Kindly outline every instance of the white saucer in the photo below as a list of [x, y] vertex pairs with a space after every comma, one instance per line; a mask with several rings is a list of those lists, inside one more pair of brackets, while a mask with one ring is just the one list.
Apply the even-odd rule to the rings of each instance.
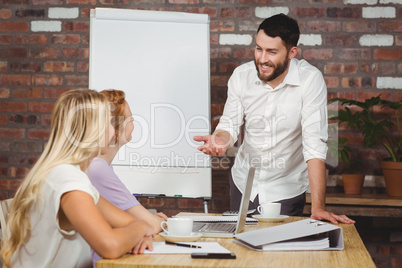
[[167, 241], [170, 242], [193, 242], [199, 240], [202, 236], [202, 234], [200, 233], [191, 233], [191, 235], [189, 236], [175, 236], [169, 235], [165, 232], [162, 232], [158, 234]]
[[278, 222], [283, 221], [290, 216], [284, 215], [280, 215], [276, 217], [263, 217], [263, 216], [259, 214], [260, 215], [252, 215], [253, 218], [255, 218], [260, 221], [265, 222]]

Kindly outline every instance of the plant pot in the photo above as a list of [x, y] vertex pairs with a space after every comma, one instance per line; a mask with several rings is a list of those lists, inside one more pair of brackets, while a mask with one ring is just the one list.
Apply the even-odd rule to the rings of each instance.
[[364, 181], [365, 175], [361, 174], [342, 174], [342, 178], [344, 187], [344, 192], [347, 194], [360, 194], [362, 190]]
[[382, 161], [381, 162], [381, 166], [383, 173], [386, 186], [387, 192], [389, 196], [402, 197], [402, 162]]

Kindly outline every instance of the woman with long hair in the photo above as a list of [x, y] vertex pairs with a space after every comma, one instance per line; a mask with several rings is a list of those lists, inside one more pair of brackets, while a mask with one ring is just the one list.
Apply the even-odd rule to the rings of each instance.
[[144, 221], [137, 220], [114, 206], [101, 197], [84, 172], [94, 157], [100, 153], [114, 135], [114, 129], [109, 122], [109, 103], [104, 96], [93, 90], [72, 90], [62, 94], [56, 103], [52, 113], [50, 137], [41, 156], [21, 184], [12, 202], [7, 221], [7, 229], [3, 238], [1, 251], [4, 265], [8, 267], [92, 267], [90, 246], [101, 256], [108, 258], [116, 258], [130, 251], [137, 253], [152, 247], [153, 227]]
[[[114, 137], [110, 141], [109, 145], [97, 157], [93, 159], [87, 171], [87, 173], [92, 183], [103, 197], [111, 203], [121, 209], [125, 211], [137, 219], [146, 220], [153, 228], [156, 233], [161, 231], [161, 221], [167, 220], [167, 216], [161, 212], [154, 214], [150, 213], [147, 209], [143, 207], [117, 176], [111, 164], [116, 155], [121, 147], [128, 143], [132, 138], [132, 133], [134, 129], [133, 118], [131, 110], [125, 98], [125, 93], [120, 90], [111, 89], [99, 92], [107, 97], [111, 105], [111, 121], [115, 131]], [[93, 258], [94, 265], [100, 258], [96, 253]]]

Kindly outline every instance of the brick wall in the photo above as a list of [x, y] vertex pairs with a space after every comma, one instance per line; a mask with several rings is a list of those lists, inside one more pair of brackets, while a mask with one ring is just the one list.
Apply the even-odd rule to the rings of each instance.
[[[253, 59], [254, 36], [258, 25], [263, 19], [276, 13], [283, 12], [297, 19], [302, 32], [298, 57], [306, 59], [322, 71], [329, 90], [328, 97], [348, 97], [360, 100], [380, 94], [388, 100], [401, 100], [402, 93], [402, 0], [396, 0], [236, 0], [0, 0], [0, 199], [12, 197], [24, 176], [40, 154], [49, 134], [50, 114], [56, 99], [64, 91], [74, 88], [84, 88], [88, 87], [89, 23], [89, 9], [96, 7], [107, 7], [204, 13], [210, 15], [211, 63], [211, 103], [212, 127], [216, 126], [226, 98], [226, 83], [235, 67]], [[229, 208], [228, 194], [229, 164], [213, 171], [213, 195], [210, 205], [210, 211], [221, 211]], [[345, 131], [342, 136], [348, 137], [356, 152], [364, 159], [368, 174], [381, 175], [378, 160], [387, 154], [380, 148], [364, 148], [361, 136]], [[202, 200], [161, 198], [163, 199], [142, 199], [146, 206], [168, 210], [170, 215], [181, 210], [203, 211]]]

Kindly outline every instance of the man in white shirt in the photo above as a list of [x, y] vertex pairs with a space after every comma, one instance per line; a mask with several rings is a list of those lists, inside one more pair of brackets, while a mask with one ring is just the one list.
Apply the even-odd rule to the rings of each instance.
[[297, 44], [300, 34], [297, 21], [283, 14], [277, 14], [263, 21], [257, 31], [254, 62], [248, 62], [236, 68], [228, 82], [228, 95], [223, 114], [215, 131], [212, 135], [193, 137], [197, 141], [203, 141], [204, 145], [197, 147], [200, 151], [213, 156], [222, 156], [236, 141], [243, 123], [245, 128], [244, 140], [239, 149], [232, 170], [231, 193], [231, 210], [239, 206], [241, 192], [244, 188], [248, 170], [251, 165], [259, 167], [255, 177], [251, 198], [251, 206], [257, 207], [259, 203], [278, 202], [282, 204], [281, 214], [290, 215], [301, 215], [305, 204], [305, 193], [310, 186], [312, 203], [312, 218], [319, 220], [328, 220], [332, 222], [355, 223], [345, 215], [339, 216], [325, 210], [325, 192], [326, 188], [325, 169], [327, 130], [327, 89], [321, 72], [304, 60], [298, 60], [294, 58], [297, 54]]

